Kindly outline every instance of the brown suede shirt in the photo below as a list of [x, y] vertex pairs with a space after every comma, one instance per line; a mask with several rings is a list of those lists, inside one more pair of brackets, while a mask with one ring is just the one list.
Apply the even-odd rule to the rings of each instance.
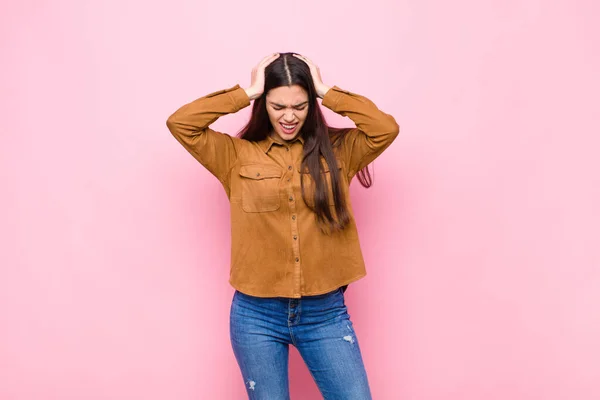
[[[239, 111], [251, 103], [244, 89], [237, 85], [232, 88], [211, 93], [181, 107], [167, 119], [167, 126], [176, 139], [207, 169], [221, 182], [229, 198], [231, 217], [231, 262], [229, 283], [236, 289], [246, 294], [261, 297], [286, 297], [295, 298], [326, 293], [364, 277], [366, 272], [349, 195], [348, 186], [355, 174], [370, 163], [386, 149], [398, 135], [399, 127], [393, 117], [381, 111], [367, 98], [341, 89], [335, 86], [324, 95], [322, 105], [341, 115], [349, 117], [357, 126], [342, 138], [342, 144], [334, 149], [341, 172], [341, 182], [351, 218], [350, 222], [343, 231], [330, 234], [323, 233], [317, 224], [314, 213], [305, 204], [301, 194], [300, 178], [309, 174], [300, 173], [303, 140], [300, 136], [290, 143], [269, 137], [261, 142], [252, 142], [212, 130], [208, 127], [221, 116]], [[305, 180], [305, 190], [309, 203], [312, 196], [309, 184]]]

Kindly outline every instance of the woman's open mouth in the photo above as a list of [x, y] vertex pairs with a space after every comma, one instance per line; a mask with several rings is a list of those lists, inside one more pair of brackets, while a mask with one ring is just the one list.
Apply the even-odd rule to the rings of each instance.
[[281, 126], [284, 133], [287, 134], [291, 134], [295, 131], [298, 124], [288, 124], [280, 123], [280, 127]]

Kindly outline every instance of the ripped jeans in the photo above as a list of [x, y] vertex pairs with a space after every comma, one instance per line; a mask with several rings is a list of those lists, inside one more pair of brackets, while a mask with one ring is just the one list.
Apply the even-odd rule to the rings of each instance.
[[233, 350], [250, 400], [290, 400], [288, 374], [289, 344], [295, 345], [301, 355], [325, 400], [372, 400], [368, 381], [357, 338], [344, 301], [344, 291], [340, 288], [328, 293], [314, 296], [305, 296], [299, 299], [280, 297], [260, 298], [235, 291], [230, 309], [230, 337]]

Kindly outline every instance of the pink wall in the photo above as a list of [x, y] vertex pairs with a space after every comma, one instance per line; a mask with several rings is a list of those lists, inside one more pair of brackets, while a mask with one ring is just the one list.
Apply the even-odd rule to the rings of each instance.
[[[600, 150], [600, 30], [597, 23], [600, 8], [595, 1], [477, 0], [278, 2], [104, 1], [27, 1], [4, 4], [0, 19], [1, 56], [0, 241], [0, 400], [242, 399], [245, 389], [228, 338], [228, 314], [233, 289], [228, 285], [229, 223], [227, 199], [221, 187], [170, 135], [164, 121], [179, 105], [216, 90], [249, 82], [251, 68], [268, 52], [301, 51], [320, 65], [324, 81], [370, 97], [400, 122], [401, 135], [376, 163], [376, 186], [366, 191], [355, 183], [352, 194], [369, 274], [347, 291], [347, 302], [358, 333], [375, 398], [429, 400], [590, 400], [600, 398]], [[295, 349], [291, 353], [292, 399], [317, 399], [317, 389]], [[217, 122], [216, 128], [234, 133], [248, 117], [248, 109]], [[349, 122], [328, 112], [329, 121], [346, 126]]]

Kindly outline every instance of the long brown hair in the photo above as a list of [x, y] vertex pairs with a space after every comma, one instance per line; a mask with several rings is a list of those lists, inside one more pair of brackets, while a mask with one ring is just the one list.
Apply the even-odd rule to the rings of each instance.
[[[333, 148], [339, 145], [344, 134], [352, 128], [336, 128], [328, 126], [317, 102], [317, 96], [310, 70], [307, 64], [290, 53], [281, 53], [281, 55], [265, 69], [265, 85], [263, 94], [258, 98], [254, 102], [250, 119], [245, 127], [239, 132], [238, 137], [251, 141], [260, 141], [266, 138], [273, 129], [266, 108], [266, 95], [272, 89], [283, 86], [300, 85], [308, 94], [308, 113], [300, 133], [304, 140], [301, 168], [302, 173], [307, 170], [314, 183], [313, 207], [309, 206], [315, 213], [317, 220], [323, 228], [327, 228], [331, 231], [342, 230], [350, 221], [350, 217], [340, 184], [341, 178]], [[321, 158], [323, 158], [329, 167], [335, 214], [332, 213], [329, 204], [329, 194]], [[369, 188], [372, 184], [372, 179], [367, 166], [357, 173], [358, 180], [363, 186]], [[302, 196], [307, 204], [304, 185], [304, 179], [301, 179], [301, 186]]]

